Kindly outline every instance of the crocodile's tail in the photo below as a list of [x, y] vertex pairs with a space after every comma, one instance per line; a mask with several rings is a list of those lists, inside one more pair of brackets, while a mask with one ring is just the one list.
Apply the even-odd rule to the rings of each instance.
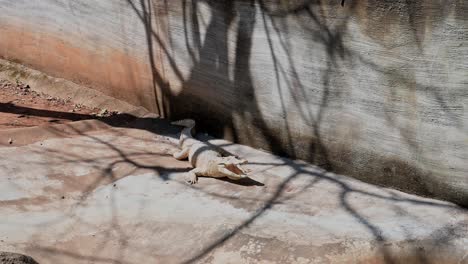
[[195, 121], [192, 119], [182, 119], [184, 120], [175, 121], [171, 122], [172, 125], [176, 125], [181, 126], [192, 129], [193, 128], [195, 127]]

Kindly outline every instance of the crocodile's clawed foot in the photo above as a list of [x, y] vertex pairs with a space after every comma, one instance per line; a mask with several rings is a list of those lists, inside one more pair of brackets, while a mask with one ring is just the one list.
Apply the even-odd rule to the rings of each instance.
[[196, 184], [198, 181], [198, 176], [197, 178], [196, 174], [192, 173], [188, 173], [186, 179], [187, 183], [189, 183], [191, 185]]

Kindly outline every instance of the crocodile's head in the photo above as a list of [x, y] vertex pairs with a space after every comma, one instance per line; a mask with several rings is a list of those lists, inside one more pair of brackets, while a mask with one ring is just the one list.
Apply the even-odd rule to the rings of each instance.
[[248, 161], [244, 159], [239, 159], [233, 156], [228, 156], [230, 157], [222, 157], [218, 163], [218, 171], [225, 176], [231, 179], [236, 180], [240, 179], [245, 178], [247, 177], [247, 173], [241, 166], [242, 164], [246, 164]]

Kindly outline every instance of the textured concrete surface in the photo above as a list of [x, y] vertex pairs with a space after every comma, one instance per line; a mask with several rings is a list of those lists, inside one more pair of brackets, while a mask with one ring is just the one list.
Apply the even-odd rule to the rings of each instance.
[[[36, 127], [36, 131], [14, 130], [16, 138], [26, 134], [49, 134], [54, 136], [30, 139], [19, 145], [3, 145], [0, 149], [0, 250], [27, 254], [40, 263], [256, 263], [260, 261], [264, 263], [468, 263], [468, 212], [450, 203], [427, 199], [367, 184], [354, 179], [324, 171], [304, 162], [285, 159], [240, 145], [232, 144], [223, 140], [210, 140], [212, 144], [223, 146], [229, 151], [248, 159], [251, 180], [238, 183], [209, 178], [200, 178], [199, 184], [191, 186], [183, 182], [184, 174], [189, 168], [188, 162], [174, 160], [171, 155], [176, 149], [176, 129], [154, 118], [146, 127], [152, 129], [112, 128], [90, 131], [80, 122], [48, 127]], [[0, 133], [3, 139], [7, 130]]]
[[343, 8], [338, 1], [297, 0], [181, 1], [106, 0], [100, 1], [30, 0], [0, 0], [0, 56], [26, 64], [52, 75], [65, 78], [171, 118], [190, 117], [198, 119], [202, 128], [217, 136], [311, 161], [324, 167], [374, 183], [468, 205], [468, 120], [467, 109], [468, 3], [460, 0], [375, 1], [346, 1]]

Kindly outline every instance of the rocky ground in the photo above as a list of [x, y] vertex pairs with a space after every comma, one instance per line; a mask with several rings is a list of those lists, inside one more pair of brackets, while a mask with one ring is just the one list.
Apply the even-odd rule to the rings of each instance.
[[73, 103], [70, 98], [58, 98], [42, 93], [35, 92], [28, 84], [17, 81], [14, 83], [0, 79], [0, 129], [6, 129], [13, 128], [38, 126], [56, 123], [59, 124], [73, 121], [103, 117], [107, 117], [115, 114], [115, 112], [111, 112], [105, 109], [93, 108], [86, 107], [82, 105]]
[[0, 250], [0, 263], [3, 264], [38, 264], [35, 260], [28, 256], [20, 254], [8, 252], [1, 252]]

